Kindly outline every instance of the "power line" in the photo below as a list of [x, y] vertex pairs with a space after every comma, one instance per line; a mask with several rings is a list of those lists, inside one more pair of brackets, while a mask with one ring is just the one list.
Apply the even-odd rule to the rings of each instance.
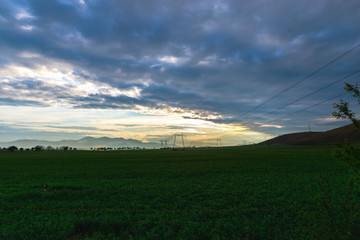
[[333, 85], [350, 77], [360, 72], [360, 69], [349, 74], [344, 77], [338, 79], [316, 90], [308, 94], [282, 106], [272, 111], [262, 115], [261, 116], [254, 119], [243, 124], [245, 124], [245, 125], [260, 118], [262, 118], [278, 111], [284, 108], [300, 101], [321, 91]]
[[303, 78], [294, 83], [287, 88], [283, 90], [277, 94], [265, 101], [239, 116], [240, 118], [245, 116], [249, 113], [254, 111], [264, 105], [271, 101], [282, 94], [296, 86], [306, 80], [310, 78], [322, 70], [339, 60], [350, 53], [356, 49], [360, 46], [360, 43], [359, 43], [353, 47], [337, 57], [328, 62], [316, 70], [309, 74]]
[[289, 114], [287, 114], [277, 118], [269, 120], [262, 124], [262, 125], [285, 118], [295, 114], [309, 109], [316, 106], [327, 102], [340, 97], [346, 94], [347, 93], [343, 93], [341, 94], [336, 96], [319, 102], [315, 104], [309, 106], [296, 111]]

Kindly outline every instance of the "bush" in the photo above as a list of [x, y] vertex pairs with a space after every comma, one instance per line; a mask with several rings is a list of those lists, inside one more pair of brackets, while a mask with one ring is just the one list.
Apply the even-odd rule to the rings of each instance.
[[18, 151], [18, 148], [15, 146], [10, 146], [9, 148], [8, 146], [8, 151], [12, 152], [17, 151]]

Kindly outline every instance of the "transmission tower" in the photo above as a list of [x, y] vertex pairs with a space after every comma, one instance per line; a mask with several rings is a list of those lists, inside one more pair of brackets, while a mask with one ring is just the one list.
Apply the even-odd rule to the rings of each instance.
[[181, 137], [183, 148], [184, 149], [185, 149], [184, 140], [184, 134], [174, 134], [174, 138], [173, 149], [175, 149], [176, 139], [176, 137]]
[[221, 139], [216, 139], [216, 147], [220, 147], [222, 144], [221, 143]]
[[168, 148], [168, 140], [166, 139], [163, 140], [163, 139], [160, 140], [161, 144], [161, 148]]

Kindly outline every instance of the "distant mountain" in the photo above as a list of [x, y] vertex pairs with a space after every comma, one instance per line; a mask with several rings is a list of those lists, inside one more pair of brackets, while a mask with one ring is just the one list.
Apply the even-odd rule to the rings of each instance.
[[24, 148], [30, 148], [36, 146], [36, 145], [57, 147], [64, 146], [68, 146], [77, 148], [82, 149], [86, 149], [98, 147], [109, 147], [113, 148], [126, 147], [156, 148], [160, 147], [160, 143], [151, 142], [147, 143], [137, 140], [131, 139], [102, 137], [100, 138], [89, 137], [85, 137], [79, 140], [68, 140], [54, 141], [36, 140], [34, 139], [18, 140], [10, 142], [0, 142], [0, 147], [16, 146]]
[[287, 145], [285, 144], [296, 145], [314, 145], [329, 144], [342, 143], [346, 138], [350, 142], [360, 142], [360, 131], [353, 126], [353, 124], [323, 132], [303, 132], [287, 134], [276, 137], [260, 143], [259, 144], [265, 145], [282, 144]]

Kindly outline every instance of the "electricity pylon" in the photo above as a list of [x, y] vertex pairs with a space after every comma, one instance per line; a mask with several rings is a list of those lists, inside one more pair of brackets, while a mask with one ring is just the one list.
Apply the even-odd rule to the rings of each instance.
[[182, 141], [183, 149], [185, 149], [184, 140], [184, 134], [174, 134], [174, 140], [173, 149], [175, 149], [176, 139], [177, 135], [179, 137], [181, 137]]
[[168, 140], [166, 139], [163, 140], [163, 139], [160, 140], [161, 144], [161, 148], [168, 148]]

